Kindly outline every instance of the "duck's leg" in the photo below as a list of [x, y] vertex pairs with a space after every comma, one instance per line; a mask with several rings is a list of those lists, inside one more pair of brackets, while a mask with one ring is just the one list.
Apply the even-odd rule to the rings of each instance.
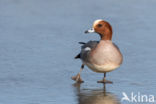
[[80, 70], [80, 71], [77, 75], [72, 77], [72, 79], [76, 81], [78, 83], [82, 83], [85, 82], [81, 79], [80, 75], [82, 70], [83, 70], [84, 66], [84, 64], [82, 64]]
[[107, 80], [106, 79], [106, 73], [105, 71], [103, 80], [97, 81], [99, 83], [110, 83], [110, 84], [114, 82]]

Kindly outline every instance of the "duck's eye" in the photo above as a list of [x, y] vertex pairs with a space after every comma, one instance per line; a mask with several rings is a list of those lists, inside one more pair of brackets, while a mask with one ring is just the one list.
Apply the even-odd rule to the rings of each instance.
[[102, 24], [98, 24], [98, 27], [102, 27]]

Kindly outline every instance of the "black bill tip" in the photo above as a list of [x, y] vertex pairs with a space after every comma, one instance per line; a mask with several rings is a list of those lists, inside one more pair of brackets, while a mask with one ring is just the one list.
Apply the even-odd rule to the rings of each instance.
[[87, 29], [84, 33], [89, 33]]

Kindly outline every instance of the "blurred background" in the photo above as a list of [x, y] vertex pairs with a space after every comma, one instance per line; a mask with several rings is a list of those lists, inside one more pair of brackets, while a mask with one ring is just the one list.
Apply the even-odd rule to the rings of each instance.
[[[155, 75], [156, 71], [155, 66], [156, 68], [156, 24], [156, 15], [155, 11], [156, 7], [156, 0], [0, 0], [0, 104], [91, 104], [94, 100], [94, 104], [116, 104], [120, 103], [129, 104], [127, 101], [123, 102], [120, 101], [123, 96], [122, 91], [130, 95], [133, 91], [136, 95], [139, 91], [142, 94], [151, 95], [151, 94], [156, 96], [156, 79]], [[75, 85], [71, 78], [71, 77], [79, 72], [81, 61], [73, 58], [79, 53], [80, 49], [79, 41], [86, 42], [90, 40], [99, 40], [99, 36], [96, 34], [84, 34], [84, 31], [92, 27], [92, 22], [97, 19], [103, 19], [109, 22], [113, 28], [113, 40], [119, 47], [124, 57], [124, 61], [121, 67], [114, 71], [106, 75], [108, 79], [115, 83], [106, 85], [106, 89], [105, 91], [102, 84], [97, 84], [96, 81], [102, 79], [103, 74], [95, 73], [89, 70], [86, 66], [82, 73], [82, 78], [86, 82], [80, 85]]]

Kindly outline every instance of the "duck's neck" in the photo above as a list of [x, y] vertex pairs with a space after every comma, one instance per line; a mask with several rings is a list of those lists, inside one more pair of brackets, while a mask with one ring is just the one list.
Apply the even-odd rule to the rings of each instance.
[[112, 32], [113, 34], [112, 29], [111, 27], [108, 29], [103, 30], [105, 31], [101, 31], [99, 35], [100, 35], [102, 41], [103, 40], [112, 40]]
[[108, 34], [104, 33], [106, 34], [100, 34], [101, 40], [112, 40], [112, 33], [106, 33]]

